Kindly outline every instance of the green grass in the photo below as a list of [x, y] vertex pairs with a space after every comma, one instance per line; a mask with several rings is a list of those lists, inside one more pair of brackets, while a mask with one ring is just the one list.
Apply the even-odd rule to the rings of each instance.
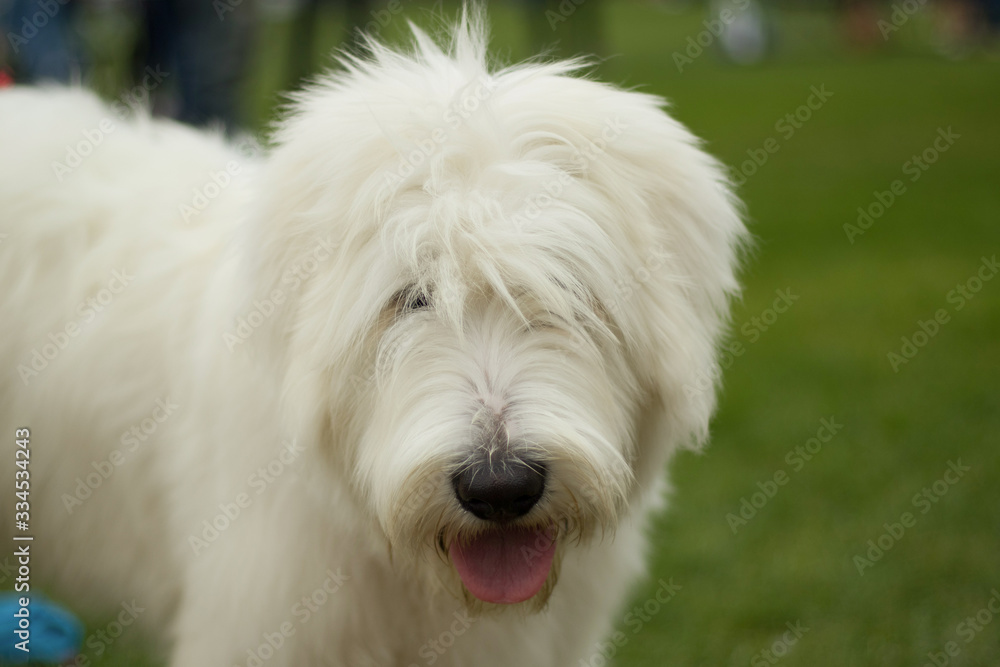
[[[945, 295], [976, 272], [981, 258], [1000, 251], [999, 189], [994, 185], [1000, 137], [994, 111], [1000, 101], [1000, 66], [992, 61], [944, 62], [914, 51], [866, 57], [827, 58], [809, 51], [752, 69], [726, 69], [706, 56], [682, 75], [650, 50], [640, 57], [622, 56], [613, 71], [672, 99], [676, 115], [707, 140], [711, 151], [733, 166], [776, 133], [774, 123], [806, 100], [810, 86], [823, 84], [835, 94], [742, 187], [759, 247], [746, 272], [746, 296], [735, 312], [735, 335], [747, 348], [727, 372], [711, 447], [701, 456], [681, 455], [672, 471], [676, 487], [671, 511], [656, 522], [652, 580], [671, 577], [685, 588], [619, 651], [618, 666], [747, 665], [783, 633], [786, 622], [800, 621], [810, 629], [780, 662], [786, 665], [921, 665], [952, 640], [962, 649], [952, 665], [988, 665], [1000, 660], [1000, 624], [990, 625], [968, 644], [955, 634], [957, 624], [983, 607], [1000, 580], [1000, 511], [994, 478], [1000, 469], [996, 375], [1000, 354], [1000, 280], [991, 281], [958, 313]], [[886, 357], [939, 308], [948, 308], [952, 318], [913, 360], [894, 373]], [[857, 220], [856, 210], [901, 177], [908, 189], [852, 246], [842, 227]], [[908, 510], [917, 523], [861, 577], [851, 559]], [[791, 479], [735, 536], [725, 518], [780, 469]], [[844, 429], [797, 473], [785, 462], [785, 453], [812, 437], [822, 417], [835, 416]], [[915, 184], [902, 173], [904, 162], [931, 145], [938, 127], [952, 126], [961, 136]], [[789, 288], [801, 298], [753, 344], [739, 333], [741, 325], [770, 306], [777, 288]], [[941, 477], [952, 459], [973, 468], [924, 515], [911, 504], [912, 496]], [[634, 596], [641, 604], [656, 588], [652, 582]]]
[[[1000, 278], [992, 281], [958, 313], [946, 299], [947, 292], [974, 274], [982, 257], [1000, 252], [1000, 124], [1000, 63], [978, 56], [960, 63], [936, 59], [921, 43], [919, 21], [897, 33], [882, 52], [863, 56], [842, 52], [828, 16], [818, 14], [782, 15], [787, 32], [774, 59], [754, 68], [730, 68], [709, 52], [679, 74], [670, 54], [700, 29], [698, 13], [669, 13], [651, 4], [619, 3], [606, 6], [608, 52], [620, 54], [599, 66], [602, 77], [669, 97], [676, 115], [706, 140], [710, 151], [732, 166], [774, 136], [781, 147], [741, 189], [758, 243], [745, 274], [746, 296], [735, 308], [734, 338], [746, 349], [727, 370], [711, 446], [701, 455], [683, 454], [675, 461], [673, 507], [652, 526], [651, 578], [633, 594], [637, 606], [654, 594], [658, 578], [671, 579], [683, 589], [637, 632], [622, 622], [627, 642], [618, 650], [615, 664], [626, 667], [747, 665], [781, 636], [787, 621], [810, 628], [779, 664], [811, 666], [919, 666], [951, 640], [962, 649], [951, 665], [996, 665], [1000, 655], [1000, 617], [967, 643], [955, 633], [959, 622], [981, 609], [1000, 580], [1000, 462], [997, 372], [1000, 367]], [[932, 144], [938, 128], [950, 126], [962, 137], [852, 245], [842, 227], [903, 173], [903, 163]], [[258, 126], [269, 116], [281, 78], [285, 28], [277, 23], [264, 29], [248, 105]], [[952, 318], [911, 361], [894, 372], [886, 357], [939, 308], [948, 308]], [[916, 513], [916, 524], [861, 577], [852, 560], [905, 511]], [[788, 482], [735, 536], [725, 518], [780, 469], [791, 475]], [[513, 8], [495, 8], [498, 50], [511, 60], [528, 54], [528, 37]], [[788, 288], [801, 298], [754, 343], [740, 333], [741, 326], [770, 306], [776, 289]], [[833, 416], [844, 428], [810, 461], [795, 473], [783, 457], [815, 434], [822, 418]], [[835, 93], [790, 139], [780, 138], [774, 123], [805, 101], [813, 84]], [[910, 499], [959, 459], [972, 469], [924, 515]], [[116, 648], [97, 665], [141, 664]], [[338, 35], [338, 22], [333, 17], [322, 23], [325, 34]], [[403, 23], [396, 20], [386, 32], [399, 36]], [[427, 23], [414, 3], [407, 15]]]

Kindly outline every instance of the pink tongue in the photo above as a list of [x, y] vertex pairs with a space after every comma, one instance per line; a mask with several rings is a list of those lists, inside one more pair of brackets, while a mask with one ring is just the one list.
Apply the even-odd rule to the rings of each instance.
[[511, 528], [485, 533], [468, 542], [453, 541], [449, 553], [458, 573], [467, 589], [478, 599], [496, 604], [510, 604], [524, 601], [534, 596], [543, 586], [548, 576], [555, 550], [555, 541], [541, 529]]

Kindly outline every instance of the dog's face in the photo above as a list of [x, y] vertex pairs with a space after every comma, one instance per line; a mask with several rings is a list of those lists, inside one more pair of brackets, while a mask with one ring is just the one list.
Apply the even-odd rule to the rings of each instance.
[[[613, 527], [632, 487], [635, 449], [634, 425], [644, 392], [616, 337], [614, 321], [601, 311], [596, 298], [573, 272], [573, 260], [552, 257], [552, 248], [531, 248], [529, 243], [486, 249], [491, 233], [483, 229], [456, 231], [457, 238], [427, 243], [430, 256], [400, 271], [409, 281], [384, 304], [379, 326], [368, 332], [371, 355], [363, 365], [372, 380], [363, 384], [357, 447], [349, 464], [390, 542], [398, 550], [419, 557], [436, 548], [444, 565], [436, 575], [446, 581], [456, 571], [470, 595], [489, 603], [515, 603], [534, 598], [552, 578], [550, 571], [557, 549], [596, 530]], [[456, 257], [447, 254], [453, 244], [470, 245]], [[483, 221], [485, 226], [504, 226], [503, 218]], [[515, 267], [506, 260], [512, 253], [520, 256]], [[398, 273], [389, 260], [384, 274]]]
[[[718, 167], [696, 147], [693, 138], [659, 109], [657, 100], [567, 76], [566, 66], [536, 66], [487, 75], [475, 35], [461, 33], [451, 57], [422, 37], [415, 61], [379, 51], [377, 61], [308, 91], [277, 138], [252, 242], [257, 295], [281, 290], [286, 306], [255, 336], [275, 356], [295, 429], [314, 432], [323, 459], [388, 543], [395, 561], [474, 603], [543, 605], [556, 582], [560, 560], [568, 549], [585, 548], [593, 535], [609, 535], [631, 505], [652, 502], [669, 451], [704, 437], [713, 404], [714, 351], [734, 287], [734, 249], [744, 232]], [[327, 249], [303, 271], [288, 272], [318, 246]]]

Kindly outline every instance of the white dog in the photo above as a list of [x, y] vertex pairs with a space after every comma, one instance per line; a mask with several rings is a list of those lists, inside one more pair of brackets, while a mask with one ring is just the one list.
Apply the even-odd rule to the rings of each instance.
[[[132, 623], [161, 632], [173, 667], [438, 665], [560, 667], [589, 663], [644, 568], [646, 520], [665, 495], [665, 466], [672, 451], [704, 441], [714, 403], [715, 352], [737, 284], [734, 272], [745, 230], [724, 173], [685, 129], [662, 111], [663, 100], [573, 76], [580, 63], [530, 64], [490, 71], [481, 21], [465, 17], [444, 48], [416, 29], [411, 53], [371, 44], [372, 56], [350, 59], [295, 98], [266, 157], [249, 159], [219, 137], [149, 118], [128, 119], [83, 91], [12, 88], [0, 93], [0, 321], [3, 507], [14, 497], [16, 448], [30, 451], [30, 508], [26, 531], [5, 508], [5, 532], [30, 536], [30, 586], [42, 586], [89, 619], [118, 619], [86, 641], [78, 665], [102, 653]], [[27, 429], [27, 444], [14, 445], [19, 428]]]

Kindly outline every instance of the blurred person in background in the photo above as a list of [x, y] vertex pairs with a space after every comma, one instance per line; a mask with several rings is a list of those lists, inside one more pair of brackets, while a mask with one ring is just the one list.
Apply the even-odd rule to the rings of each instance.
[[939, 52], [948, 57], [962, 59], [981, 46], [990, 46], [997, 36], [1000, 23], [1000, 0], [942, 0], [937, 6], [935, 45]]
[[240, 92], [250, 58], [254, 22], [253, 9], [249, 0], [139, 0], [139, 33], [133, 59], [133, 78], [140, 82], [148, 68], [167, 72], [175, 88], [159, 88], [153, 92], [154, 110], [189, 124], [200, 126], [221, 125], [231, 134], [242, 125]]
[[865, 0], [838, 0], [837, 5], [846, 40], [851, 47], [861, 50], [871, 50], [884, 46], [889, 35], [907, 23], [912, 15], [921, 14], [926, 18], [927, 36], [936, 52], [948, 58], [964, 58], [981, 46], [994, 46], [1000, 29], [1000, 0], [908, 0], [910, 2]]
[[760, 62], [767, 54], [771, 47], [773, 29], [763, 5], [756, 0], [712, 0], [709, 4], [709, 16], [707, 25], [720, 26], [719, 45], [724, 56], [731, 62], [742, 65], [748, 65]]
[[0, 54], [9, 59], [15, 81], [27, 83], [45, 81], [56, 81], [66, 83], [81, 80], [85, 66], [84, 51], [76, 23], [78, 0], [0, 0], [0, 26], [3, 32], [4, 49], [0, 49]]
[[851, 47], [861, 50], [871, 50], [882, 44], [884, 40], [878, 26], [880, 14], [877, 4], [872, 0], [840, 0], [836, 3], [841, 14], [841, 19], [846, 40]]
[[980, 0], [980, 4], [982, 5], [987, 24], [991, 32], [993, 37], [996, 37], [1000, 31], [1000, 0]]

